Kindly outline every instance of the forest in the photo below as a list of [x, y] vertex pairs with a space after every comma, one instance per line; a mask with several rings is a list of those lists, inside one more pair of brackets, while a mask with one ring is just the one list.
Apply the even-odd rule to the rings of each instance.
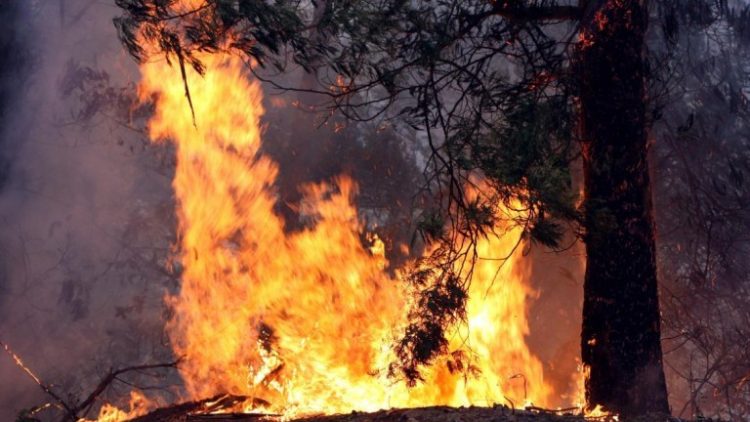
[[356, 422], [749, 421], [750, 409], [750, 1], [731, 0], [0, 0], [0, 265], [0, 421], [31, 422], [287, 421]]

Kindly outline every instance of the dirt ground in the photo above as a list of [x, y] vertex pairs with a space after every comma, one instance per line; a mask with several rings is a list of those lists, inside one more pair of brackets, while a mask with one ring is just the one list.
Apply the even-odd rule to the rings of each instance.
[[[492, 408], [478, 407], [461, 408], [441, 407], [430, 407], [422, 408], [385, 410], [372, 413], [356, 412], [340, 415], [313, 416], [297, 419], [289, 422], [570, 422], [585, 421], [582, 417], [574, 414], [558, 415], [540, 410], [534, 411], [512, 409], [502, 406], [490, 407]], [[281, 419], [266, 415], [231, 414], [225, 415], [183, 415], [171, 415], [160, 418], [155, 415], [148, 419], [137, 418], [134, 422], [223, 422], [252, 421], [276, 421]], [[600, 418], [588, 420], [607, 422], [615, 419]]]

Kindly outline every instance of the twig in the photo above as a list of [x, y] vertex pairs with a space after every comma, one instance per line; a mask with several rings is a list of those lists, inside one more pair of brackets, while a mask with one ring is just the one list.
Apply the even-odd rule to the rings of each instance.
[[178, 49], [177, 54], [180, 71], [183, 82], [185, 95], [187, 99], [190, 108], [193, 124], [196, 129], [197, 125], [196, 119], [195, 112], [192, 99], [189, 88], [185, 66], [184, 59], [182, 51]]
[[554, 409], [550, 409], [531, 405], [533, 406], [526, 406], [525, 410], [535, 413], [546, 414], [561, 416], [580, 416], [583, 412], [582, 407], [573, 407]]

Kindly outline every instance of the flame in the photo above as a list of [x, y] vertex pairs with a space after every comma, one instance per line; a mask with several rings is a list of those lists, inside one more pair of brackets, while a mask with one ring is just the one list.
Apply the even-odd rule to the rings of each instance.
[[581, 367], [581, 373], [579, 377], [577, 377], [578, 383], [576, 393], [578, 397], [578, 406], [585, 420], [604, 421], [619, 421], [619, 414], [605, 410], [601, 404], [597, 404], [592, 407], [586, 405], [585, 394], [585, 384], [590, 375], [590, 366], [583, 364]]
[[[151, 409], [152, 405], [148, 399], [141, 393], [137, 391], [130, 391], [129, 410], [122, 410], [111, 404], [104, 404], [101, 408], [96, 422], [116, 422], [129, 420], [146, 414]], [[79, 421], [86, 421], [84, 418]]]
[[[194, 122], [178, 70], [161, 60], [141, 64], [140, 98], [155, 100], [155, 113], [149, 123], [149, 135], [154, 142], [171, 141], [175, 145], [177, 161], [173, 185], [178, 204], [180, 292], [165, 298], [174, 313], [166, 328], [175, 354], [184, 357], [180, 372], [191, 400], [225, 393], [262, 400], [269, 411], [292, 415], [376, 410], [389, 407], [489, 405], [503, 403], [517, 407], [532, 403], [541, 406], [552, 404], [554, 393], [544, 381], [542, 363], [529, 351], [525, 340], [529, 333], [527, 303], [537, 295], [526, 283], [530, 267], [517, 252], [508, 260], [482, 259], [477, 263], [469, 292], [466, 321], [450, 337], [450, 350], [467, 353], [472, 371], [457, 371], [441, 360], [424, 371], [425, 382], [411, 389], [387, 376], [388, 364], [393, 361], [392, 344], [406, 326], [412, 291], [401, 278], [388, 275], [384, 244], [378, 237], [365, 234], [353, 202], [358, 184], [344, 176], [331, 182], [300, 187], [305, 196], [300, 212], [308, 228], [289, 234], [282, 219], [274, 210], [278, 199], [274, 187], [279, 166], [261, 152], [263, 107], [261, 86], [249, 77], [245, 63], [230, 55], [197, 53], [206, 70], [203, 76], [185, 69], [196, 118]], [[522, 229], [499, 226], [505, 236], [482, 239], [476, 249], [482, 257], [502, 257], [514, 250]]]
[[605, 410], [603, 408], [601, 405], [597, 405], [592, 409], [584, 412], [585, 419], [590, 420], [613, 421], [619, 421], [619, 415]]
[[[487, 390], [481, 393], [493, 398], [485, 404], [494, 404], [501, 398], [513, 407], [534, 405], [546, 406], [551, 404], [552, 391], [544, 381], [542, 364], [530, 351], [526, 344], [526, 338], [529, 334], [527, 303], [538, 295], [525, 282], [529, 277], [531, 269], [528, 262], [523, 260], [519, 252], [506, 262], [497, 258], [511, 255], [521, 234], [520, 227], [505, 228], [503, 237], [491, 236], [478, 242], [477, 251], [481, 259], [475, 266], [467, 307], [468, 323], [468, 347], [474, 350], [478, 358], [482, 375], [486, 379]], [[477, 403], [469, 397], [465, 398], [470, 402], [465, 404]], [[451, 344], [456, 349], [460, 344]]]

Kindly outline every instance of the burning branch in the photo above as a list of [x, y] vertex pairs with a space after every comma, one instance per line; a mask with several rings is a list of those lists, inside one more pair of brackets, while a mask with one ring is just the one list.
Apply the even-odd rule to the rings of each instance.
[[63, 409], [72, 420], [77, 420], [78, 418], [75, 409], [71, 406], [52, 390], [50, 386], [43, 383], [39, 377], [33, 373], [31, 369], [26, 366], [22, 359], [14, 352], [11, 349], [6, 343], [0, 341], [0, 345], [14, 361], [16, 365], [24, 371], [43, 391], [57, 402], [57, 407]]
[[118, 379], [118, 376], [128, 372], [152, 369], [177, 368], [182, 359], [182, 357], [172, 362], [156, 364], [140, 365], [127, 367], [115, 370], [110, 369], [109, 373], [103, 378], [89, 396], [78, 405], [73, 410], [76, 415], [83, 410], [86, 415], [97, 398], [101, 395], [111, 383]]
[[[119, 380], [118, 376], [129, 372], [153, 369], [176, 368], [183, 358], [180, 358], [172, 362], [155, 364], [148, 364], [132, 366], [114, 370], [111, 368], [107, 375], [103, 377], [96, 387], [82, 402], [75, 406], [70, 404], [64, 400], [56, 393], [52, 389], [50, 385], [44, 383], [23, 361], [8, 345], [0, 340], [0, 345], [14, 361], [16, 365], [24, 371], [48, 396], [52, 397], [57, 404], [56, 406], [61, 409], [66, 413], [66, 420], [78, 421], [80, 418], [80, 414], [86, 415], [90, 410], [96, 400], [107, 388], [114, 380]], [[47, 407], [48, 404], [35, 407], [34, 413]]]
[[263, 399], [226, 394], [221, 394], [212, 397], [200, 400], [186, 402], [158, 409], [140, 417], [135, 418], [130, 422], [158, 422], [188, 415], [192, 415], [191, 419], [202, 420], [209, 420], [213, 418], [231, 418], [235, 415], [239, 418], [247, 419], [253, 417], [266, 417], [281, 416], [274, 414], [246, 413], [241, 414], [215, 413], [228, 409], [232, 409], [242, 404], [249, 402], [253, 408], [261, 406], [267, 406], [271, 404]]

